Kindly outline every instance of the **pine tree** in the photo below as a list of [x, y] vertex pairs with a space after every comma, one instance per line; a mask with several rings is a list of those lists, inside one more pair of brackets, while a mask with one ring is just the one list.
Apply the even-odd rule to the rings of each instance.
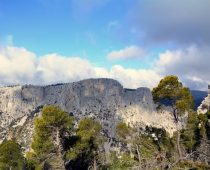
[[56, 106], [45, 106], [42, 111], [42, 113], [41, 117], [37, 118], [35, 121], [35, 132], [33, 140], [31, 147], [32, 147], [33, 151], [32, 153], [28, 153], [28, 159], [35, 163], [37, 167], [41, 165], [41, 167], [48, 166], [52, 166], [55, 170], [57, 166], [61, 168], [59, 169], [64, 169], [64, 161], [63, 157], [64, 153], [63, 146], [63, 139], [66, 135], [68, 136], [71, 132], [73, 120], [67, 113]]
[[194, 100], [190, 91], [187, 87], [184, 87], [177, 77], [172, 75], [168, 76], [167, 76], [160, 81], [157, 87], [156, 87], [152, 90], [153, 98], [155, 102], [166, 103], [170, 105], [173, 109], [173, 111], [174, 119], [177, 125], [177, 137], [176, 141], [177, 145], [177, 150], [180, 158], [181, 156], [182, 158], [182, 153], [180, 145], [180, 133], [178, 127], [179, 116], [184, 114], [187, 110], [189, 112], [190, 110], [194, 108]]
[[3, 170], [20, 170], [24, 168], [25, 161], [24, 160], [23, 154], [22, 154], [20, 145], [15, 142], [16, 141], [11, 140], [3, 142], [0, 146], [0, 169]]
[[98, 151], [101, 140], [101, 136], [100, 133], [101, 129], [101, 125], [96, 121], [90, 118], [85, 118], [80, 121], [76, 133], [76, 139], [77, 139], [74, 144], [67, 153], [66, 157], [72, 164], [71, 166], [75, 168], [75, 169], [79, 169], [80, 168], [85, 169], [91, 166], [95, 169], [96, 169], [97, 165], [97, 161], [96, 159], [98, 155]]

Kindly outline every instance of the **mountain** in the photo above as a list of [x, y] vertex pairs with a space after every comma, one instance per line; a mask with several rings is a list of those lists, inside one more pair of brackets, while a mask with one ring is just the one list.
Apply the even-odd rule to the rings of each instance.
[[197, 112], [199, 113], [197, 114], [203, 114], [207, 113], [210, 109], [210, 84], [208, 87], [208, 94], [201, 103], [199, 107], [198, 108]]
[[191, 92], [195, 101], [195, 106], [197, 109], [199, 105], [200, 107], [201, 102], [205, 99], [206, 96], [207, 98], [208, 92], [204, 91], [195, 90], [191, 90]]
[[[20, 86], [0, 87], [0, 141], [15, 137], [21, 144], [24, 150], [28, 150], [32, 139], [34, 126], [33, 122], [35, 117], [39, 116], [42, 108], [45, 105], [56, 105], [74, 117], [77, 122], [85, 117], [91, 117], [98, 120], [102, 126], [103, 130], [103, 135], [111, 139], [115, 137], [115, 127], [118, 122], [122, 121], [132, 126], [137, 126], [141, 128], [145, 128], [145, 126], [150, 126], [164, 128], [171, 136], [175, 130], [176, 132], [176, 125], [174, 122], [173, 116], [170, 112], [170, 108], [156, 110], [156, 106], [153, 101], [150, 89], [142, 87], [135, 89], [124, 89], [121, 84], [115, 80], [111, 79], [90, 79], [72, 83], [60, 84], [45, 86], [40, 86], [28, 85]], [[108, 146], [112, 146], [112, 140], [110, 140]], [[184, 122], [184, 118], [180, 124], [180, 125]]]

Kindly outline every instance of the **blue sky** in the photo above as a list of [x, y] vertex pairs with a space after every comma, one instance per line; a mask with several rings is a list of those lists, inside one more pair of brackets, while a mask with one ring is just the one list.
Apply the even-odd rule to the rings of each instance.
[[[209, 19], [210, 13], [210, 2], [207, 0], [195, 1], [197, 0], [174, 1], [158, 0], [156, 1], [150, 0], [42, 0], [0, 0], [0, 55], [4, 66], [0, 67], [0, 84], [3, 85], [20, 83], [21, 84], [29, 83], [40, 84], [43, 82], [46, 84], [60, 82], [69, 82], [92, 77], [105, 77], [114, 78], [121, 82], [124, 86], [135, 88], [139, 86], [146, 86], [151, 87], [155, 86], [160, 78], [169, 74], [177, 74], [184, 83], [192, 88], [204, 89], [210, 81], [209, 74], [210, 70], [207, 67], [206, 62], [201, 62], [210, 59], [210, 51], [209, 47], [210, 41], [210, 23]], [[35, 61], [29, 63], [34, 70], [31, 74], [24, 77], [21, 70], [16, 69], [5, 72], [5, 69], [9, 68], [18, 61], [25, 61], [24, 57], [19, 56], [19, 52], [23, 56], [27, 53], [31, 53], [27, 59], [35, 57]], [[68, 76], [63, 70], [61, 77], [65, 77], [64, 79], [56, 77], [57, 68], [50, 65], [56, 65], [57, 59], [74, 65], [87, 63], [82, 67], [88, 74], [81, 73], [81, 69], [65, 66], [69, 72]], [[46, 58], [50, 63], [41, 67], [42, 63]], [[80, 61], [73, 60], [76, 56]], [[26, 50], [23, 55], [22, 50]], [[51, 76], [55, 73], [55, 77]]]
[[1, 37], [12, 35], [13, 37], [14, 44], [18, 46], [24, 47], [40, 55], [51, 53], [57, 53], [68, 56], [80, 56], [89, 59], [97, 64], [100, 64], [106, 62], [105, 57], [108, 52], [114, 49], [119, 49], [124, 47], [133, 43], [131, 40], [125, 41], [121, 41], [114, 33], [118, 23], [127, 15], [128, 9], [131, 4], [125, 1], [119, 5], [119, 1], [116, 1], [104, 3], [91, 2], [96, 4], [88, 6], [88, 2], [85, 4], [73, 2], [66, 0], [62, 0], [58, 1], [54, 0], [4, 0], [0, 2], [1, 14], [1, 19], [0, 17], [1, 24], [0, 28], [1, 32]]

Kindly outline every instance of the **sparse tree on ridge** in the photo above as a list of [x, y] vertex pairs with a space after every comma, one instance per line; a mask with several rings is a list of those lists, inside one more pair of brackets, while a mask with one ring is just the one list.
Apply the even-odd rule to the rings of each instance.
[[[155, 102], [164, 102], [170, 105], [173, 109], [174, 121], [175, 119], [176, 124], [178, 124], [179, 118], [181, 115], [185, 114], [185, 112], [190, 110], [194, 108], [194, 100], [190, 91], [186, 86], [185, 88], [179, 80], [177, 76], [169, 75], [171, 76], [167, 76], [160, 81], [157, 87], [156, 87], [152, 90], [153, 98]], [[182, 156], [180, 145], [180, 133], [177, 127], [177, 148], [179, 156], [179, 157], [183, 157]]]

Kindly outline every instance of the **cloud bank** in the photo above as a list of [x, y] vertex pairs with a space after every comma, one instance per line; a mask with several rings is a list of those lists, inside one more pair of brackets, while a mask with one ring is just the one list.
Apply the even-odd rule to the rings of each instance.
[[155, 66], [159, 73], [164, 75], [171, 74], [178, 75], [182, 81], [193, 89], [207, 89], [207, 84], [210, 83], [210, 75], [209, 77], [210, 70], [209, 63], [210, 55], [210, 51], [209, 47], [205, 46], [199, 47], [194, 45], [184, 49], [168, 50], [160, 55], [158, 60], [155, 62]]
[[102, 67], [98, 67], [89, 61], [79, 57], [62, 56], [58, 54], [50, 54], [43, 56], [39, 56], [23, 48], [10, 46], [0, 48], [0, 85], [27, 84], [45, 85], [49, 84], [71, 82], [89, 78], [112, 78], [117, 80], [125, 87], [130, 88], [147, 87], [152, 88], [157, 85], [157, 84], [163, 76], [171, 74], [178, 75], [185, 85], [189, 86], [193, 89], [205, 89], [210, 80], [209, 74], [210, 70], [209, 63], [205, 58], [209, 57], [210, 51], [208, 48], [200, 48], [196, 46], [192, 46], [185, 50], [176, 50], [172, 51], [168, 50], [160, 54], [158, 60], [154, 61], [152, 68], [146, 69], [125, 68], [120, 65], [114, 65], [109, 69]]
[[131, 88], [136, 88], [141, 86], [152, 87], [159, 81], [159, 75], [152, 70], [132, 69], [127, 69], [115, 64], [110, 70], [102, 67], [97, 67], [87, 60], [79, 57], [69, 57], [63, 56], [56, 54], [50, 54], [43, 56], [39, 57], [35, 54], [23, 48], [13, 47], [0, 47], [0, 61], [1, 65], [0, 70], [0, 85], [23, 84], [34, 84], [43, 85], [55, 83], [67, 82], [71, 82], [89, 78], [112, 78], [117, 80], [121, 83], [126, 87]]

